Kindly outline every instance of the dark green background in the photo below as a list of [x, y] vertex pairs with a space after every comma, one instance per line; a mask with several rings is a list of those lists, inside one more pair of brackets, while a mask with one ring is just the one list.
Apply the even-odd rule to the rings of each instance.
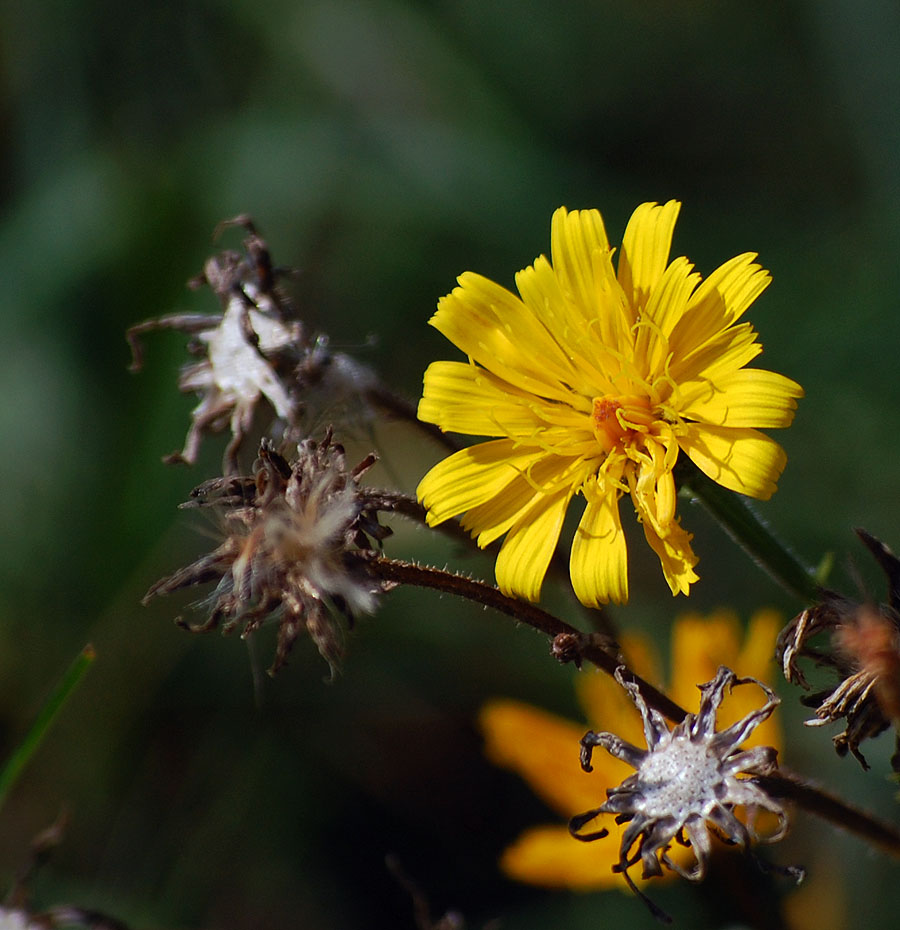
[[[214, 311], [213, 297], [184, 290], [208, 254], [214, 224], [243, 210], [255, 216], [280, 263], [301, 269], [295, 289], [311, 324], [415, 398], [428, 360], [457, 355], [426, 323], [437, 299], [468, 268], [511, 286], [514, 272], [547, 249], [553, 208], [600, 207], [614, 242], [638, 202], [683, 199], [674, 248], [707, 272], [739, 252], [757, 249], [775, 282], [749, 314], [766, 348], [761, 364], [796, 378], [808, 390], [793, 428], [780, 437], [790, 457], [778, 496], [759, 512], [810, 563], [834, 552], [836, 583], [853, 593], [852, 558], [869, 592], [882, 586], [850, 532], [858, 524], [900, 548], [897, 381], [900, 197], [900, 9], [888, 0], [779, 2], [489, 2], [147, 2], [5, 2], [0, 13], [0, 437], [0, 759], [15, 747], [51, 685], [87, 640], [98, 648], [97, 662], [0, 816], [0, 875], [9, 878], [25, 858], [28, 841], [66, 806], [72, 814], [66, 842], [33, 886], [37, 905], [66, 901], [110, 910], [137, 928], [412, 928], [412, 904], [382, 864], [394, 852], [427, 893], [435, 915], [457, 907], [473, 928], [500, 917], [502, 928], [652, 926], [640, 903], [618, 894], [574, 896], [524, 889], [499, 877], [495, 857], [523, 826], [553, 819], [517, 778], [483, 763], [473, 716], [486, 697], [510, 694], [573, 714], [572, 671], [553, 665], [540, 638], [507, 622], [430, 595], [398, 592], [353, 637], [343, 675], [323, 685], [326, 667], [306, 642], [255, 705], [248, 651], [238, 639], [190, 637], [170, 624], [178, 603], [137, 604], [150, 583], [211, 545], [210, 525], [174, 509], [193, 485], [217, 472], [222, 446], [212, 442], [194, 470], [163, 467], [159, 458], [181, 444], [192, 402], [173, 389], [184, 340], [170, 334], [149, 340], [146, 372], [129, 376], [126, 326], [171, 310]], [[670, 621], [679, 609], [778, 605], [788, 616], [798, 609], [703, 517], [685, 505], [683, 522], [695, 532], [702, 579], [690, 601], [672, 601], [651, 556], [634, 547], [631, 606], [616, 613], [621, 625], [649, 630], [665, 652]], [[844, 895], [859, 926], [892, 927], [899, 902], [894, 864], [801, 815], [791, 841], [773, 852], [777, 861], [803, 861]], [[796, 692], [786, 688], [787, 763], [896, 821], [886, 736], [871, 751], [872, 773], [833, 758], [828, 733], [802, 731]], [[407, 430], [345, 424], [354, 456], [379, 443], [384, 467], [371, 478], [410, 489], [439, 453]], [[699, 890], [670, 885], [657, 894], [687, 928], [743, 919], [726, 882], [714, 880]], [[400, 527], [389, 551], [490, 573], [490, 566]], [[265, 666], [273, 644], [265, 632], [255, 646]]]

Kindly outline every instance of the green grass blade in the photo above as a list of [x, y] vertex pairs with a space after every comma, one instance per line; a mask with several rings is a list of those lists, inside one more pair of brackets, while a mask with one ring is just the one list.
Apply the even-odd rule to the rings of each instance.
[[64, 705], [81, 679], [95, 659], [96, 655], [93, 645], [87, 644], [75, 659], [53, 692], [44, 704], [39, 714], [21, 743], [0, 771], [0, 807], [1, 809], [9, 792], [43, 740], [56, 716]]

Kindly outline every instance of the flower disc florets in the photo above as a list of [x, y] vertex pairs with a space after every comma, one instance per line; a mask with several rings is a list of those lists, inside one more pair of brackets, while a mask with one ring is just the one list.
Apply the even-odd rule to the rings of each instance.
[[[599, 807], [571, 819], [570, 830], [577, 838], [590, 841], [607, 835], [606, 829], [584, 835], [580, 829], [602, 813], [616, 814], [618, 823], [630, 823], [622, 836], [619, 861], [613, 868], [627, 877], [627, 869], [640, 860], [645, 878], [662, 874], [661, 863], [686, 878], [697, 882], [704, 877], [712, 850], [709, 824], [725, 839], [746, 849], [752, 839], [759, 839], [752, 827], [744, 824], [733, 813], [737, 805], [770, 811], [779, 818], [779, 829], [765, 839], [770, 842], [782, 838], [788, 821], [783, 807], [746, 776], [770, 774], [776, 767], [776, 750], [771, 747], [739, 748], [753, 730], [772, 714], [780, 699], [758, 679], [738, 677], [722, 665], [713, 681], [701, 686], [702, 698], [698, 714], [688, 714], [671, 731], [660, 713], [647, 706], [637, 686], [623, 678], [621, 667], [615, 677], [627, 691], [642, 715], [647, 750], [640, 749], [610, 733], [589, 731], [582, 739], [582, 767], [591, 772], [592, 750], [599, 745], [637, 770], [620, 785], [607, 791], [607, 800]], [[766, 694], [766, 703], [723, 731], [716, 732], [716, 715], [726, 688], [749, 683], [757, 684]], [[696, 860], [692, 868], [686, 869], [669, 857], [668, 850], [675, 841], [691, 845]]]
[[343, 623], [351, 625], [355, 616], [373, 611], [385, 584], [371, 577], [365, 567], [366, 560], [377, 556], [379, 544], [391, 531], [378, 523], [377, 509], [359, 486], [358, 478], [375, 460], [372, 455], [348, 473], [342, 447], [332, 442], [329, 433], [322, 442], [307, 440], [299, 444], [297, 458], [290, 463], [266, 440], [262, 441], [254, 475], [217, 478], [195, 489], [189, 506], [214, 506], [224, 513], [227, 539], [213, 552], [153, 586], [144, 599], [213, 580], [218, 586], [206, 602], [212, 609], [207, 621], [190, 629], [205, 631], [221, 626], [226, 633], [241, 625], [244, 638], [268, 620], [279, 622], [277, 654], [272, 672], [282, 665], [298, 633], [305, 628], [333, 670], [343, 654]]

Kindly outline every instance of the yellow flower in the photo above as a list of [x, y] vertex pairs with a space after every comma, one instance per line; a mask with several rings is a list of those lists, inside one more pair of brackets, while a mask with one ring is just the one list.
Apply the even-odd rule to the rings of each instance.
[[432, 526], [458, 515], [482, 548], [506, 534], [496, 562], [497, 581], [502, 591], [536, 601], [571, 498], [581, 493], [587, 502], [571, 548], [570, 572], [576, 595], [587, 606], [628, 600], [627, 562], [618, 499], [628, 493], [673, 594], [688, 592], [697, 559], [676, 516], [676, 489], [672, 471], [681, 449], [706, 475], [727, 488], [763, 500], [772, 495], [787, 458], [780, 446], [757, 429], [789, 426], [802, 388], [784, 375], [744, 367], [763, 350], [751, 325], [738, 319], [771, 281], [751, 252], [729, 260], [703, 281], [685, 257], [667, 261], [680, 203], [639, 205], [626, 227], [616, 271], [600, 212], [556, 210], [551, 225], [551, 261], [542, 256], [515, 276], [520, 297], [476, 273], [464, 272], [452, 293], [441, 299], [431, 324], [469, 356], [468, 362], [438, 361], [426, 370], [418, 417], [444, 430], [495, 438], [455, 453], [431, 469], [417, 488]]
[[[566, 820], [580, 812], [597, 807], [606, 797], [606, 789], [616, 786], [633, 773], [630, 766], [606, 753], [595, 753], [592, 774], [584, 773], [579, 764], [579, 741], [589, 726], [572, 722], [517, 701], [501, 699], [487, 703], [479, 716], [488, 755], [493, 763], [518, 771], [542, 799]], [[775, 611], [759, 611], [751, 620], [743, 647], [739, 621], [733, 613], [722, 610], [705, 619], [695, 614], [684, 615], [674, 622], [672, 637], [672, 666], [670, 696], [691, 712], [699, 710], [700, 692], [696, 685], [713, 679], [720, 664], [732, 667], [739, 676], [768, 680], [779, 622]], [[623, 878], [611, 870], [620, 857], [621, 834], [627, 825], [616, 825], [612, 816], [596, 824], [608, 828], [611, 835], [587, 845], [572, 838], [565, 824], [529, 828], [501, 855], [501, 869], [513, 879], [536, 885], [585, 891], [626, 885]], [[592, 729], [610, 731], [635, 745], [644, 745], [641, 717], [625, 691], [609, 675], [582, 673], [577, 680], [578, 696]], [[724, 729], [758, 707], [758, 689], [737, 688], [726, 699], [718, 716], [718, 729]], [[651, 680], [659, 680], [653, 655], [641, 639], [627, 640], [625, 650], [631, 668]], [[777, 722], [772, 717], [761, 724], [743, 746], [781, 746]], [[673, 859], [686, 864], [693, 858], [689, 850], [677, 846], [669, 852]]]

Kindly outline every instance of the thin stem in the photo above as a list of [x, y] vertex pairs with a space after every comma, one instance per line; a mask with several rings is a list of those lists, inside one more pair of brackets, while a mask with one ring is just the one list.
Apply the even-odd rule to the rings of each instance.
[[[372, 495], [378, 509], [397, 513], [423, 526], [427, 526], [427, 509], [413, 497], [397, 491], [377, 491]], [[455, 520], [447, 520], [429, 529], [438, 531], [469, 548], [481, 552], [486, 551], [499, 550], [499, 543], [494, 543], [484, 549], [480, 548], [474, 538]], [[617, 636], [615, 625], [608, 611], [602, 607], [590, 608], [584, 607], [579, 601], [578, 606], [583, 611], [585, 618], [595, 631], [614, 641]], [[556, 578], [564, 583], [574, 599], [574, 595], [566, 559], [557, 547], [549, 566], [549, 571]]]
[[[602, 646], [608, 639], [602, 635], [586, 634], [537, 606], [505, 595], [492, 585], [438, 569], [398, 560], [378, 559], [368, 564], [369, 570], [382, 580], [433, 589], [464, 598], [499, 611], [543, 633], [554, 641], [554, 650], [565, 661], [586, 659], [611, 676], [624, 664], [619, 657]], [[647, 704], [674, 721], [680, 721], [686, 714], [682, 708], [657, 689], [626, 667], [624, 679], [636, 683]]]
[[771, 796], [791, 801], [806, 811], [854, 834], [866, 841], [895, 856], [900, 857], [900, 832], [894, 826], [885, 823], [833, 796], [803, 781], [799, 776], [782, 769], [776, 774], [755, 777], [754, 781]]
[[78, 655], [46, 702], [23, 740], [0, 772], [0, 807], [1, 809], [9, 792], [23, 770], [37, 750], [56, 716], [70, 696], [74, 689], [94, 660], [96, 655], [93, 647], [88, 643]]
[[723, 527], [730, 536], [775, 580], [805, 603], [820, 600], [821, 590], [814, 576], [787, 547], [782, 544], [743, 498], [713, 481], [704, 474], [686, 457], [681, 457], [676, 468], [676, 478], [681, 488], [692, 494]]

